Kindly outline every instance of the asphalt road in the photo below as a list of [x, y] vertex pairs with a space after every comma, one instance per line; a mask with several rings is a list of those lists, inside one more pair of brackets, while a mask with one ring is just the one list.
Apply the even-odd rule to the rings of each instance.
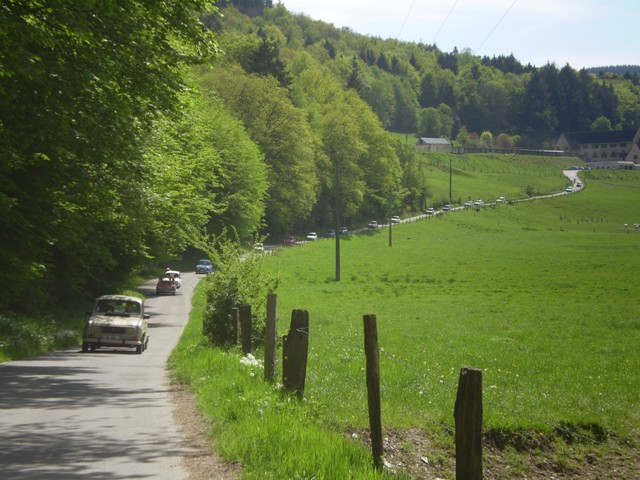
[[163, 479], [173, 480], [187, 478], [183, 457], [191, 453], [182, 445], [183, 439], [179, 426], [174, 422], [166, 365], [168, 357], [178, 341], [191, 309], [191, 293], [199, 278], [194, 273], [184, 273], [182, 287], [175, 296], [155, 297], [155, 281], [142, 287], [147, 295], [146, 312], [152, 314], [149, 321], [150, 335], [148, 349], [139, 356], [134, 349], [116, 350], [102, 349], [92, 353], [81, 353], [78, 347], [31, 359], [0, 364], [0, 478], [4, 480], [15, 479]]

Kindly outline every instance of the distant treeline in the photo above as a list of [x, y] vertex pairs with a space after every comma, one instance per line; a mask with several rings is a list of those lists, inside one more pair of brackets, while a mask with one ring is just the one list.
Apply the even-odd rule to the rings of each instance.
[[[586, 71], [593, 74], [610, 73], [626, 77], [631, 76], [637, 79], [640, 74], [640, 65], [618, 65], [616, 66], [603, 66], [586, 68]], [[633, 83], [637, 83], [637, 81]]]

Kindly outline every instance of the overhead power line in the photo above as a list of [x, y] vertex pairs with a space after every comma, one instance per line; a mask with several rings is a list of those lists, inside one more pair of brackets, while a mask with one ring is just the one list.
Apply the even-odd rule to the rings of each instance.
[[413, 0], [408, 11], [406, 15], [396, 38], [396, 40], [399, 40], [401, 34], [408, 19], [411, 13], [415, 3], [415, 0]]
[[433, 39], [432, 44], [434, 44], [435, 46], [435, 41], [437, 37], [449, 18], [451, 14], [455, 8], [459, 0], [455, 0], [455, 1], [453, 5], [437, 31]]
[[512, 8], [514, 7], [518, 0], [514, 0], [507, 10], [498, 21], [484, 39], [476, 49], [475, 49], [473, 53], [476, 54], [484, 44], [497, 28]]

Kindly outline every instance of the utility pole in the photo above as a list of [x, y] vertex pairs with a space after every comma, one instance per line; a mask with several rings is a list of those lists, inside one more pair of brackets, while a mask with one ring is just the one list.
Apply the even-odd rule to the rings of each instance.
[[341, 276], [340, 253], [340, 232], [341, 226], [340, 213], [340, 169], [339, 160], [334, 159], [335, 167], [335, 183], [334, 187], [335, 199], [335, 281], [340, 283]]
[[389, 229], [389, 247], [392, 247], [392, 223], [393, 225], [392, 218], [392, 212], [393, 198], [393, 194], [394, 193], [390, 192], [389, 199], [389, 213], [388, 217]]
[[449, 174], [449, 204], [453, 203], [452, 202], [452, 158], [450, 155], [450, 162], [449, 160], [450, 165]]

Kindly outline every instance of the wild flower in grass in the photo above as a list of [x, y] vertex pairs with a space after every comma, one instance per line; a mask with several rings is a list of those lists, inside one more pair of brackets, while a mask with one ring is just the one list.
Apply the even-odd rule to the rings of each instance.
[[251, 367], [264, 368], [261, 361], [256, 359], [253, 355], [249, 353], [240, 359], [240, 363]]

